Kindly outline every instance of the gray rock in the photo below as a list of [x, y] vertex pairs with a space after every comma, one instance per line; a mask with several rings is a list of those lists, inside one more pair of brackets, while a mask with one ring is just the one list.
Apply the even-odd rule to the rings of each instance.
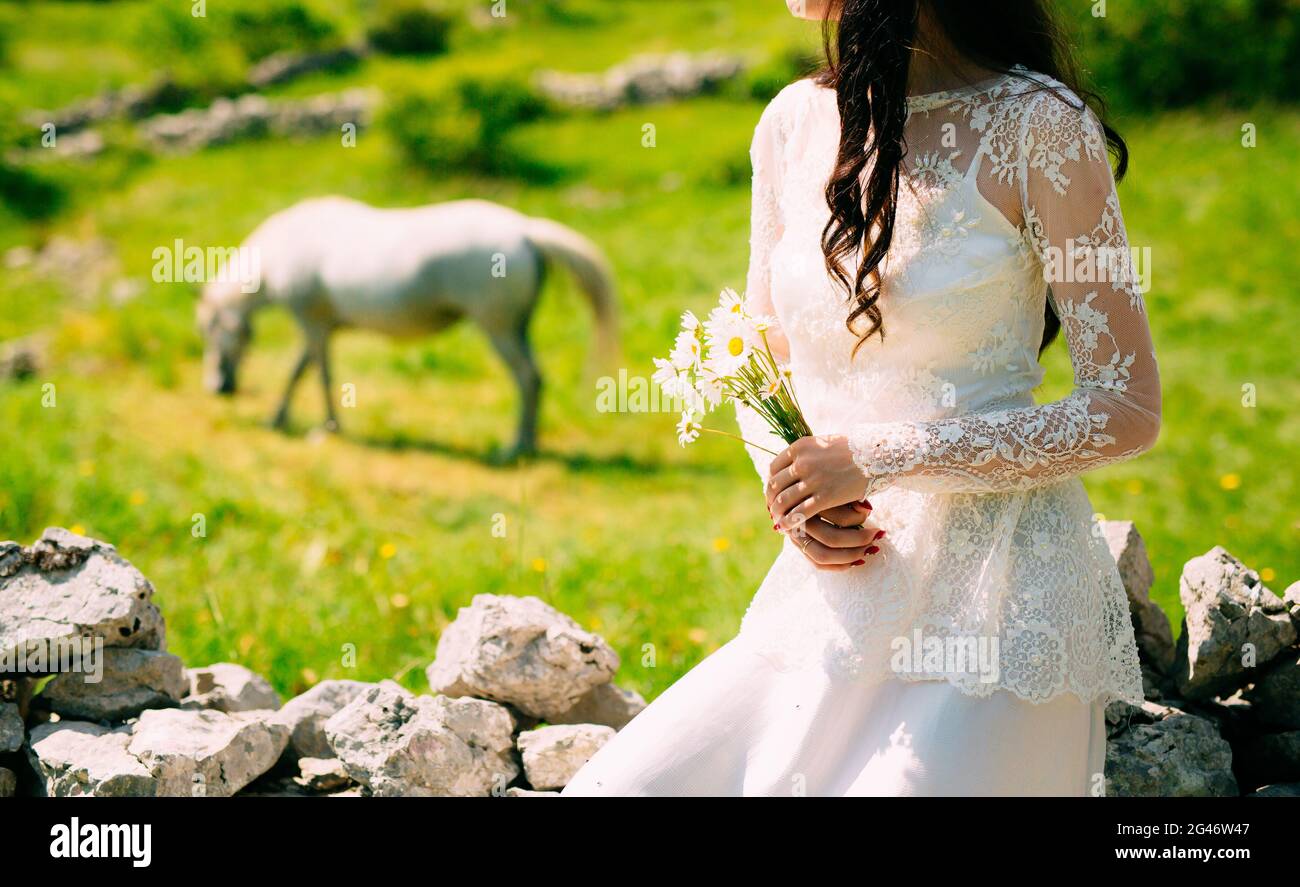
[[1297, 581], [1287, 588], [1283, 596], [1284, 602], [1290, 612], [1293, 622], [1295, 622], [1300, 630], [1300, 581]]
[[559, 715], [551, 716], [547, 721], [552, 724], [597, 724], [620, 730], [648, 705], [642, 696], [634, 691], [621, 688], [612, 683], [606, 683], [597, 686], [582, 697], [574, 707]]
[[1127, 710], [1108, 707], [1107, 718], [1110, 723], [1113, 710], [1118, 720], [1132, 718], [1111, 736], [1106, 753], [1106, 784], [1108, 797], [1149, 797], [1234, 796], [1240, 793], [1232, 771], [1232, 750], [1212, 721], [1176, 709], [1147, 702], [1143, 707], [1128, 706]]
[[33, 729], [27, 751], [28, 757], [41, 783], [43, 794], [53, 797], [94, 796], [101, 797], [148, 797], [157, 795], [158, 785], [153, 773], [127, 750], [132, 738], [130, 727], [109, 728], [87, 722], [61, 721], [39, 725]]
[[511, 787], [505, 791], [505, 797], [560, 797], [559, 791], [538, 791], [525, 789], [518, 787]]
[[327, 680], [319, 683], [304, 693], [288, 702], [276, 713], [274, 720], [287, 726], [291, 732], [289, 751], [293, 756], [303, 758], [331, 758], [335, 755], [326, 738], [323, 727], [326, 721], [362, 693], [377, 685], [351, 680]]
[[16, 775], [13, 771], [0, 766], [0, 798], [6, 798], [15, 796], [17, 785], [17, 779]]
[[21, 749], [25, 736], [24, 722], [16, 703], [0, 702], [0, 753], [9, 753]]
[[[1256, 572], [1248, 568], [1220, 546], [1186, 563], [1180, 582], [1180, 597], [1186, 612], [1173, 671], [1180, 692], [1189, 699], [1202, 699], [1229, 694], [1242, 686], [1256, 674], [1255, 668], [1264, 666], [1296, 640], [1296, 632], [1282, 599], [1265, 587]], [[1242, 663], [1249, 648], [1253, 648], [1253, 669]]]
[[441, 633], [434, 662], [426, 670], [431, 689], [452, 697], [474, 696], [511, 704], [527, 715], [544, 719], [562, 716], [593, 688], [610, 681], [619, 664], [618, 656], [600, 636], [583, 630], [575, 621], [534, 597], [475, 595], [469, 607], [461, 609], [456, 619]]
[[572, 778], [603, 745], [615, 736], [615, 729], [606, 726], [587, 724], [549, 726], [521, 733], [518, 738], [518, 747], [521, 753], [526, 777], [532, 787], [539, 790], [562, 789]]
[[353, 782], [343, 765], [337, 758], [299, 758], [300, 775], [294, 778], [295, 783], [316, 793], [327, 793], [352, 786]]
[[183, 702], [183, 707], [190, 709], [210, 709], [227, 713], [247, 711], [274, 710], [280, 708], [280, 698], [271, 685], [265, 678], [240, 665], [232, 663], [217, 663], [204, 668], [196, 668], [185, 670], [189, 685], [189, 691]]
[[48, 528], [34, 545], [25, 548], [12, 542], [0, 543], [0, 657], [13, 661], [58, 643], [102, 637], [104, 646], [165, 650], [164, 619], [152, 601], [153, 589], [147, 579], [109, 544], [56, 528]]
[[598, 74], [578, 74], [544, 71], [537, 78], [538, 89], [557, 104], [607, 111], [630, 105], [651, 103], [695, 95], [713, 90], [744, 71], [746, 61], [740, 56], [711, 53], [695, 55], [680, 52], [667, 55], [640, 55]]
[[360, 695], [326, 722], [325, 731], [331, 746], [350, 777], [370, 789], [375, 796], [483, 796], [501, 792], [519, 774], [512, 747], [513, 718], [505, 707], [478, 699], [416, 696], [391, 681], [385, 681]]
[[1154, 573], [1142, 539], [1132, 521], [1100, 521], [1100, 527], [1108, 547], [1116, 562], [1128, 600], [1137, 646], [1144, 660], [1153, 665], [1159, 674], [1167, 673], [1174, 664], [1175, 644], [1169, 619], [1162, 609], [1150, 599], [1149, 592], [1154, 583]]
[[288, 728], [269, 721], [269, 712], [250, 712], [228, 713], [207, 709], [198, 710], [164, 709], [145, 711], [135, 726], [127, 751], [149, 770], [158, 783], [158, 795], [226, 797], [234, 794], [270, 769], [279, 758], [288, 742]]
[[149, 708], [172, 707], [178, 703], [188, 687], [181, 658], [165, 652], [127, 648], [104, 648], [102, 678], [98, 683], [87, 683], [88, 674], [80, 673], [64, 673], [51, 680], [42, 691], [41, 697], [48, 702], [51, 710], [66, 718], [117, 721], [133, 717]]
[[1271, 665], [1262, 677], [1244, 695], [1251, 704], [1254, 715], [1262, 723], [1274, 728], [1289, 730], [1300, 730], [1300, 659], [1294, 649], [1279, 661]]

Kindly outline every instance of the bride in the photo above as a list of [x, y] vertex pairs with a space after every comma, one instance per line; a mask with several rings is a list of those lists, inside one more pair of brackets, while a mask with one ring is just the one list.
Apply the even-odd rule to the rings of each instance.
[[[1104, 795], [1105, 704], [1114, 699], [1141, 702], [1142, 684], [1124, 590], [1077, 474], [1149, 450], [1159, 432], [1160, 394], [1155, 357], [1109, 164], [1113, 152], [1121, 177], [1128, 157], [1124, 143], [1078, 95], [1077, 76], [1046, 0], [981, 4], [951, 0], [788, 0], [793, 12], [827, 20], [829, 64], [819, 76], [790, 85], [765, 109], [755, 133], [749, 309], [777, 317], [805, 416], [817, 434], [787, 447], [744, 407], [738, 416], [745, 438], [781, 455], [750, 448], [783, 547], [733, 639], [670, 688], [593, 757], [563, 792], [571, 795]], [[1061, 331], [1074, 367], [1074, 392], [1041, 406], [1030, 395], [1043, 379], [1038, 356]]]

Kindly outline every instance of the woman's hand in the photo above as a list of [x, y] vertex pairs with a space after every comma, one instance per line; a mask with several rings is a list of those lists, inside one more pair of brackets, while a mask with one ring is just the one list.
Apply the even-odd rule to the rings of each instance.
[[769, 480], [765, 486], [768, 507], [779, 529], [789, 531], [832, 508], [863, 500], [868, 482], [855, 462], [846, 437], [838, 435], [801, 438], [776, 457], [771, 463]]
[[828, 572], [839, 572], [865, 564], [867, 559], [880, 551], [877, 541], [885, 536], [885, 531], [867, 521], [872, 507], [867, 503], [858, 502], [827, 510], [800, 525], [790, 532], [790, 537], [803, 554], [817, 569]]

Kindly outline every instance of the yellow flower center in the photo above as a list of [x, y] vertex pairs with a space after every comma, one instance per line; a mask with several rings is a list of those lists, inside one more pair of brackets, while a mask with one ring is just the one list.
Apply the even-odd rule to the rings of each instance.
[[728, 350], [733, 357], [738, 357], [744, 352], [744, 342], [742, 337], [732, 337], [728, 343]]

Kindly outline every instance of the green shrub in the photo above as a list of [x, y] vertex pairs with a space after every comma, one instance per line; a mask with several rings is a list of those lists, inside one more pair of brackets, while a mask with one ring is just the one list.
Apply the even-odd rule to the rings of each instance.
[[284, 0], [270, 3], [256, 0], [243, 0], [237, 3], [210, 4], [210, 14], [217, 17], [219, 26], [223, 26], [250, 61], [258, 61], [276, 52], [287, 51], [307, 52], [322, 49], [340, 42], [339, 28], [336, 22], [308, 3], [297, 0]]
[[465, 170], [493, 175], [513, 175], [531, 178], [543, 177], [549, 168], [536, 160], [522, 155], [507, 144], [510, 135], [517, 127], [545, 116], [549, 110], [547, 103], [524, 79], [508, 77], [490, 80], [463, 78], [446, 89], [431, 93], [412, 93], [389, 102], [383, 121], [391, 136], [409, 161], [428, 170]]
[[1093, 17], [1088, 3], [1071, 4], [1069, 17], [1082, 48], [1083, 61], [1097, 87], [1114, 106], [1130, 109], [1191, 106], [1213, 100], [1243, 107], [1262, 100], [1293, 101], [1300, 97], [1300, 4], [1294, 0], [1110, 0], [1105, 17]]
[[398, 55], [430, 55], [447, 51], [453, 18], [451, 14], [440, 5], [430, 3], [425, 0], [381, 0], [367, 29], [367, 41], [377, 51]]

